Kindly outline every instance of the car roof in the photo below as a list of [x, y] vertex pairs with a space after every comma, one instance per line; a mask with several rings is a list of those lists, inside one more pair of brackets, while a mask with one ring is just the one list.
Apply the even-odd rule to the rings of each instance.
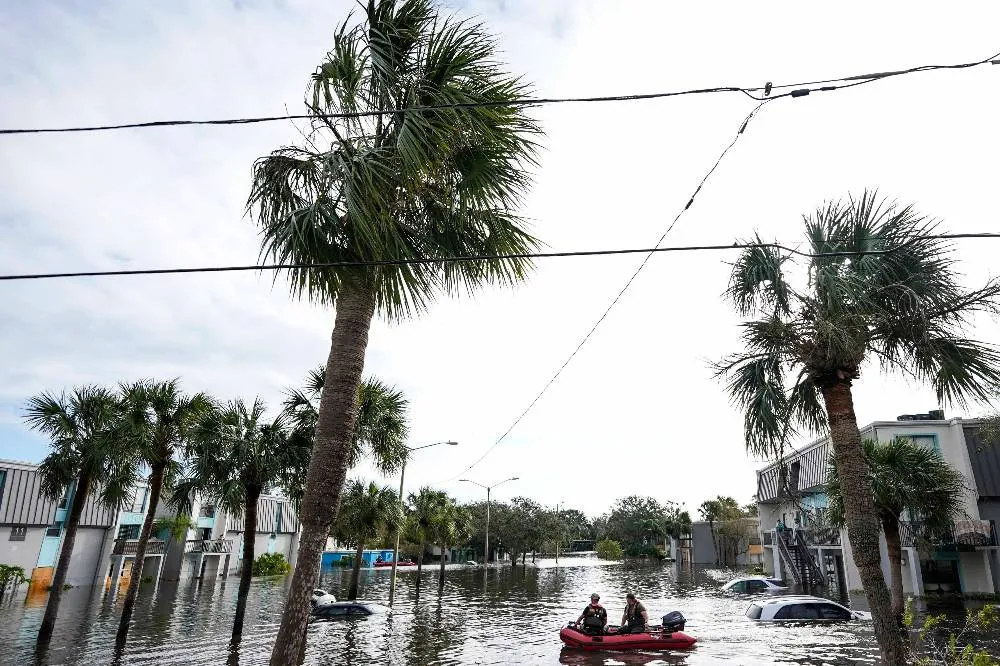
[[838, 602], [833, 601], [829, 599], [814, 596], [804, 595], [788, 595], [786, 596], [776, 597], [754, 602], [763, 605], [769, 605], [797, 603], [829, 603], [841, 606]]

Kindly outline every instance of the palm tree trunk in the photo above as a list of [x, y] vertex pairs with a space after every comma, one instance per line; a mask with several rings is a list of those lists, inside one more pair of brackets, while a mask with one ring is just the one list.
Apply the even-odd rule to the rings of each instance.
[[37, 638], [37, 645], [47, 644], [53, 631], [67, 575], [70, 564], [79, 522], [89, 489], [90, 477], [87, 472], [82, 472], [77, 480], [76, 489], [73, 496], [62, 546], [52, 582], [44, 616]]
[[898, 623], [902, 627], [904, 607], [902, 575], [901, 567], [902, 551], [898, 517], [890, 515], [882, 515], [881, 522], [883, 531], [885, 535], [890, 569], [891, 610]]
[[255, 556], [255, 544], [257, 529], [257, 505], [261, 490], [257, 488], [248, 488], [244, 508], [244, 526], [242, 564], [236, 609], [232, 634], [232, 640], [237, 641], [241, 638], [244, 622], [247, 601], [253, 574], [252, 570]]
[[445, 556], [446, 544], [441, 544], [441, 557], [439, 573], [439, 587], [443, 587], [445, 578], [445, 569], [446, 563]]
[[359, 538], [355, 559], [353, 563], [351, 580], [348, 595], [348, 600], [356, 600], [358, 595], [359, 581], [362, 558], [363, 558], [364, 543]]
[[901, 634], [892, 612], [890, 597], [881, 566], [879, 535], [881, 526], [874, 502], [874, 496], [867, 465], [862, 451], [860, 434], [854, 409], [850, 378], [838, 378], [823, 384], [822, 390], [828, 418], [836, 468], [841, 481], [847, 531], [855, 561], [873, 618], [874, 629], [880, 648], [882, 663], [888, 666], [905, 666], [906, 654]]
[[296, 661], [301, 652], [310, 610], [309, 601], [327, 534], [338, 509], [346, 476], [349, 453], [357, 412], [357, 393], [362, 374], [370, 327], [375, 308], [374, 295], [369, 287], [352, 287], [344, 284], [336, 303], [337, 310], [319, 410], [313, 449], [301, 504], [302, 533], [298, 558], [270, 661], [271, 666], [285, 666]]
[[144, 559], [154, 520], [156, 508], [161, 495], [166, 465], [165, 463], [159, 463], [151, 467], [149, 501], [143, 525], [138, 540], [134, 562], [128, 588], [122, 609], [122, 613], [116, 638], [116, 643], [123, 645], [126, 641], [130, 622], [136, 600], [141, 579]]

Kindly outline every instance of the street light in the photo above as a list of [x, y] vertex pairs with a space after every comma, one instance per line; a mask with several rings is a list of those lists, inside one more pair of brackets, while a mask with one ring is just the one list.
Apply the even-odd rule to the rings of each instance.
[[[397, 528], [393, 556], [390, 579], [389, 602], [390, 606], [393, 604], [398, 554], [400, 539], [400, 528]], [[451, 441], [443, 441], [416, 447], [406, 447], [409, 452], [420, 450], [440, 445], [457, 446], [459, 442]], [[402, 507], [403, 504], [404, 480], [406, 463], [409, 456], [407, 455], [402, 464], [399, 494], [399, 500]]]
[[520, 477], [512, 477], [488, 486], [484, 485], [469, 479], [459, 479], [460, 482], [469, 482], [487, 490], [487, 495], [486, 530], [484, 544], [484, 577], [485, 575], [485, 565], [488, 565], [489, 561], [488, 539], [490, 518], [490, 495], [492, 489], [508, 481], [518, 480]]

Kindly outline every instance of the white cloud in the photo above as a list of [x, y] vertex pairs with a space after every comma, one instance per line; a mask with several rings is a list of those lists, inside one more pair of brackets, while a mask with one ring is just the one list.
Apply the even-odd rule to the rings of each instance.
[[[727, 279], [726, 254], [659, 255], [535, 409], [470, 476], [484, 482], [520, 475], [501, 495], [527, 494], [552, 505], [560, 499], [595, 513], [633, 492], [684, 501], [693, 510], [703, 498], [723, 493], [745, 500], [754, 492], [753, 462], [743, 452], [741, 424], [706, 364], [738, 346], [736, 319], [720, 297]], [[497, 31], [508, 61], [545, 95], [589, 95], [798, 80], [986, 57], [994, 47], [1000, 9], [984, 2], [938, 12], [918, 5], [686, 4], [652, 2], [473, 1], [454, 5], [479, 14]], [[0, 44], [0, 126], [33, 126], [274, 114], [297, 108], [306, 79], [352, 2], [261, 2], [244, 3], [28, 5], [0, 9], [6, 39]], [[668, 238], [668, 244], [729, 242], [754, 231], [792, 241], [800, 237], [800, 216], [825, 199], [873, 185], [944, 219], [950, 231], [992, 230], [996, 225], [997, 198], [991, 161], [998, 152], [996, 70], [925, 74], [768, 105]], [[0, 138], [0, 262], [5, 273], [82, 268], [250, 263], [257, 255], [255, 228], [242, 214], [252, 159], [298, 137], [291, 125], [279, 124]], [[326, 356], [332, 313], [289, 300], [283, 286], [254, 273], [0, 283], [0, 433], [14, 432], [19, 404], [35, 391], [151, 375], [183, 377], [187, 387], [228, 397], [261, 395], [270, 402]], [[456, 438], [462, 446], [421, 451], [407, 470], [408, 488], [454, 476], [497, 438], [533, 398], [633, 271], [639, 257], [544, 260], [530, 281], [517, 289], [440, 302], [421, 320], [375, 326], [367, 369], [404, 388], [412, 401], [414, 444]], [[555, 249], [646, 246], [656, 240], [753, 105], [736, 94], [627, 104], [562, 105], [536, 111], [549, 132], [536, 187], [525, 209], [539, 236]], [[866, 422], [937, 406], [929, 390], [870, 374], [856, 387], [859, 418]], [[958, 248], [972, 282], [987, 276], [995, 249], [963, 242]], [[0, 455], [38, 459], [43, 446], [11, 434]], [[478, 489], [452, 482], [447, 488], [464, 497], [478, 497]], [[986, 322], [977, 333], [995, 341], [998, 328]]]

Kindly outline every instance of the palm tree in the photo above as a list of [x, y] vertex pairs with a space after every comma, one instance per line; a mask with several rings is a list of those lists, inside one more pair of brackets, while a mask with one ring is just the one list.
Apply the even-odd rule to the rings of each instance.
[[[970, 315], [980, 310], [995, 310], [1000, 284], [994, 280], [981, 289], [967, 290], [960, 285], [946, 240], [928, 237], [937, 225], [918, 215], [911, 206], [900, 207], [866, 191], [859, 199], [826, 204], [806, 219], [807, 255], [763, 244], [745, 250], [734, 265], [727, 293], [741, 316], [760, 316], [742, 325], [746, 351], [730, 356], [718, 365], [719, 374], [727, 377], [729, 394], [745, 411], [746, 444], [750, 452], [777, 457], [797, 427], [816, 432], [829, 430], [844, 501], [846, 527], [872, 614], [884, 664], [905, 662], [903, 641], [897, 629], [880, 563], [879, 548], [880, 522], [862, 448], [853, 401], [852, 383], [860, 378], [866, 361], [877, 361], [885, 370], [898, 370], [933, 386], [941, 402], [963, 403], [967, 397], [985, 400], [1000, 382], [1000, 354], [995, 347], [967, 339], [964, 334]], [[803, 289], [789, 281], [785, 264], [805, 258], [808, 279]]]
[[[362, 380], [358, 387], [357, 414], [348, 452], [348, 468], [353, 468], [367, 456], [382, 475], [389, 475], [397, 473], [409, 454], [406, 445], [408, 433], [408, 401], [402, 391], [375, 377], [369, 377]], [[285, 413], [292, 427], [312, 440], [315, 436], [326, 371], [322, 365], [309, 373], [303, 388], [288, 391], [284, 404]]]
[[[890, 571], [892, 610], [900, 624], [903, 620], [904, 602], [901, 570], [899, 564], [902, 559], [900, 524], [904, 510], [920, 520], [923, 534], [931, 536], [949, 531], [957, 518], [961, 517], [966, 489], [963, 476], [946, 462], [935, 450], [919, 446], [906, 437], [897, 437], [885, 444], [868, 438], [862, 442], [862, 451], [869, 469], [877, 515], [886, 539]], [[829, 501], [828, 518], [834, 526], [843, 527], [846, 519], [843, 494], [836, 466], [831, 459], [828, 475], [827, 493]]]
[[52, 450], [38, 468], [41, 491], [55, 501], [74, 487], [61, 549], [38, 637], [38, 645], [44, 645], [50, 639], [58, 612], [63, 590], [73, 551], [80, 518], [88, 497], [95, 492], [99, 492], [99, 502], [117, 511], [124, 504], [133, 480], [134, 460], [120, 438], [116, 426], [120, 416], [120, 404], [113, 392], [98, 386], [84, 386], [59, 395], [42, 393], [28, 400], [24, 417], [29, 427], [50, 437]]
[[[367, 456], [382, 475], [395, 474], [406, 461], [409, 451], [405, 443], [408, 435], [408, 401], [401, 391], [373, 377], [362, 379], [358, 389], [358, 411], [349, 453], [348, 466], [352, 469]], [[287, 391], [283, 410], [292, 426], [291, 438], [301, 440], [312, 451], [326, 371], [322, 365], [309, 373], [303, 388]], [[281, 485], [295, 504], [297, 513], [303, 493], [303, 483], [308, 472], [309, 456], [304, 456], [301, 468], [290, 468]], [[292, 549], [297, 556], [301, 524]]]
[[442, 493], [443, 497], [438, 500], [436, 507], [437, 509], [432, 521], [432, 528], [435, 538], [439, 545], [441, 555], [439, 573], [439, 588], [443, 588], [445, 577], [446, 555], [450, 547], [467, 541], [473, 532], [472, 518], [468, 509], [455, 503], [453, 499]]
[[147, 544], [152, 532], [157, 506], [166, 483], [177, 474], [179, 464], [175, 457], [187, 439], [193, 427], [212, 407], [212, 401], [206, 394], [200, 393], [188, 396], [182, 393], [177, 379], [165, 381], [142, 380], [122, 387], [124, 406], [126, 417], [123, 422], [126, 437], [131, 439], [142, 461], [149, 469], [148, 481], [150, 489], [148, 506], [137, 544], [132, 572], [123, 606], [116, 641], [119, 645], [124, 645], [137, 596]]
[[[371, 321], [376, 313], [394, 321], [423, 311], [438, 293], [452, 294], [488, 283], [514, 284], [524, 278], [531, 262], [520, 258], [451, 262], [436, 261], [445, 257], [519, 255], [538, 247], [513, 211], [528, 188], [540, 130], [521, 107], [509, 104], [526, 96], [526, 86], [501, 68], [495, 42], [480, 24], [442, 16], [432, 0], [369, 0], [363, 4], [359, 22], [346, 21], [334, 35], [334, 47], [314, 72], [306, 104], [315, 121], [303, 147], [284, 147], [256, 161], [247, 209], [262, 229], [262, 254], [281, 263], [326, 265], [290, 269], [292, 293], [337, 309], [325, 382], [327, 388], [320, 406], [314, 452], [304, 492], [301, 551], [271, 659], [277, 665], [296, 659], [309, 611], [308, 598], [326, 534], [335, 516], [346, 474], [356, 411], [355, 396], [361, 378]], [[372, 112], [393, 107], [404, 109], [394, 113]]]
[[235, 642], [241, 638], [255, 555], [258, 500], [268, 489], [279, 485], [289, 469], [303, 468], [309, 456], [308, 442], [290, 436], [283, 415], [268, 421], [264, 403], [257, 398], [250, 407], [242, 400], [231, 401], [223, 408], [211, 411], [194, 430], [188, 448], [188, 475], [175, 491], [175, 501], [188, 511], [192, 489], [198, 489], [205, 495], [215, 498], [219, 505], [231, 515], [242, 515], [244, 519], [242, 566], [232, 637]]
[[420, 543], [420, 550], [417, 562], [417, 584], [419, 585], [424, 555], [427, 543], [435, 538], [435, 530], [439, 520], [439, 514], [444, 511], [449, 499], [446, 493], [426, 487], [421, 487], [417, 494], [411, 493], [409, 497], [410, 515], [414, 534]]
[[339, 539], [353, 541], [356, 546], [356, 553], [348, 595], [349, 601], [357, 598], [361, 564], [365, 544], [377, 539], [380, 535], [399, 528], [404, 519], [398, 496], [394, 490], [387, 486], [381, 488], [372, 482], [366, 484], [356, 479], [348, 484], [338, 516], [335, 531]]

